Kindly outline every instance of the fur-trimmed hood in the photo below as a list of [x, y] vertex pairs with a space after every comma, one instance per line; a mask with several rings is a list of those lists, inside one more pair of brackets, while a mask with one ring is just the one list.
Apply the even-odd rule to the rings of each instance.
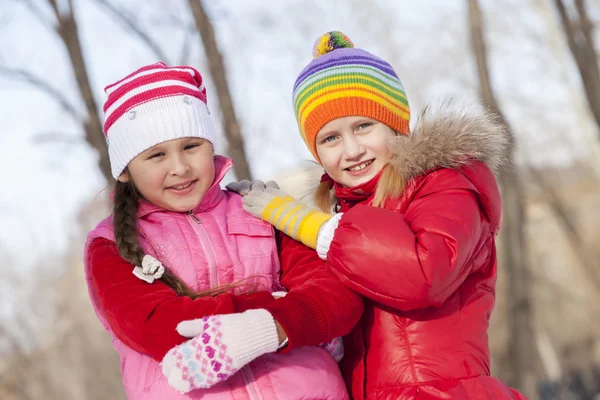
[[444, 101], [440, 106], [425, 106], [418, 115], [416, 126], [408, 137], [400, 136], [396, 137], [393, 142], [394, 156], [391, 163], [402, 176], [408, 181], [431, 169], [440, 167], [449, 168], [458, 168], [475, 159], [480, 161], [487, 165], [497, 177], [501, 175], [510, 160], [510, 153], [512, 149], [512, 139], [506, 125], [501, 122], [499, 116], [490, 112], [478, 103], [469, 106], [459, 107], [454, 106], [455, 100]]
[[[449, 99], [436, 106], [428, 105], [419, 112], [415, 126], [409, 136], [398, 136], [393, 139], [392, 144], [394, 156], [390, 163], [407, 182], [428, 170], [441, 167], [446, 168], [459, 168], [475, 159], [483, 162], [492, 170], [496, 177], [500, 176], [508, 165], [513, 145], [512, 138], [505, 124], [501, 122], [500, 118], [478, 103], [459, 107], [455, 99]], [[309, 203], [324, 171], [320, 165], [315, 163], [300, 170], [283, 174], [275, 178], [283, 190], [296, 198]]]

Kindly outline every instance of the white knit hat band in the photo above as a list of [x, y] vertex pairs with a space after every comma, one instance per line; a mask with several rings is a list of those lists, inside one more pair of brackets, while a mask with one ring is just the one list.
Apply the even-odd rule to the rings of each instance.
[[116, 120], [110, 127], [107, 133], [109, 155], [113, 177], [117, 179], [132, 159], [142, 152], [160, 143], [170, 140], [187, 137], [196, 137], [205, 139], [214, 144], [216, 133], [210, 118], [208, 109], [205, 103], [196, 97], [188, 95], [177, 95], [159, 98], [141, 104], [131, 109]]

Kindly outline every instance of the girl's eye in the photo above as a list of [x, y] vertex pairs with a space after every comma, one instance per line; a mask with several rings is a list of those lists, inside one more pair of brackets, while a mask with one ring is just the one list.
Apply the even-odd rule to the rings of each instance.
[[331, 142], [335, 140], [336, 140], [337, 136], [333, 135], [330, 135], [330, 136], [324, 138], [321, 142], [323, 144]]
[[162, 152], [157, 153], [153, 154], [149, 157], [147, 158], [150, 159], [156, 158], [166, 155]]
[[199, 144], [195, 143], [191, 143], [193, 144], [189, 144], [184, 147], [184, 150], [188, 150], [199, 146]]
[[357, 126], [357, 130], [364, 129], [368, 127], [373, 125], [373, 123], [371, 122], [364, 122]]

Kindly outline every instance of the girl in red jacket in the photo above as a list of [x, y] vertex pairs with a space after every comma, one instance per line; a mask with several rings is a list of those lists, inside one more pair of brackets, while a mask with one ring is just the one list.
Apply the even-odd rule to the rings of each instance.
[[314, 58], [300, 74], [294, 86], [293, 103], [302, 138], [325, 171], [314, 199], [320, 210], [308, 207], [276, 189], [253, 190], [244, 198], [245, 210], [270, 222], [278, 229], [313, 248], [342, 281], [365, 298], [365, 311], [361, 321], [344, 340], [345, 356], [340, 365], [353, 399], [524, 399], [522, 395], [490, 375], [490, 360], [487, 331], [494, 304], [497, 267], [495, 239], [500, 226], [502, 207], [496, 179], [511, 150], [511, 139], [506, 129], [495, 117], [477, 106], [453, 111], [451, 101], [436, 110], [427, 108], [421, 113], [413, 130], [409, 131], [410, 111], [402, 83], [388, 62], [356, 47], [341, 32], [329, 32], [315, 43]]
[[[86, 280], [94, 308], [120, 356], [122, 377], [127, 396], [132, 399], [160, 400], [191, 399], [290, 399], [301, 398], [346, 399], [348, 395], [338, 367], [333, 358], [322, 349], [314, 346], [288, 351], [306, 344], [303, 332], [310, 332], [310, 339], [322, 342], [349, 332], [362, 314], [362, 299], [338, 280], [312, 250], [286, 237], [280, 238], [279, 252], [272, 226], [244, 212], [240, 196], [222, 190], [219, 184], [232, 165], [232, 161], [212, 153], [215, 134], [208, 111], [206, 93], [200, 74], [191, 66], [171, 67], [159, 63], [143, 67], [106, 88], [105, 124], [112, 174], [117, 181], [114, 194], [114, 214], [100, 223], [89, 235], [85, 250]], [[188, 340], [176, 327], [180, 321], [201, 318], [202, 334]], [[269, 311], [269, 305], [275, 301], [270, 292], [282, 290], [280, 282], [280, 261], [285, 273], [283, 283], [296, 287]], [[287, 327], [288, 345], [280, 327], [280, 323]], [[285, 346], [288, 354], [271, 354]]]

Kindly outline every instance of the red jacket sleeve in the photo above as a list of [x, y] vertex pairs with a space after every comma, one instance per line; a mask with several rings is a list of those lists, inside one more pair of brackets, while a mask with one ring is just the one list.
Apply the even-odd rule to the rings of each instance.
[[474, 254], [479, 248], [486, 230], [487, 217], [480, 207], [477, 192], [467, 188], [470, 184], [460, 188], [446, 188], [437, 192], [434, 179], [419, 191], [404, 214], [390, 210], [363, 205], [356, 206], [343, 215], [335, 232], [328, 254], [328, 263], [346, 285], [367, 297], [388, 306], [404, 311], [431, 306], [440, 306], [464, 281], [469, 274]]
[[271, 303], [265, 307], [281, 325], [285, 331], [288, 338], [288, 345], [285, 351], [304, 346], [315, 345], [326, 342], [336, 337], [347, 335], [360, 319], [363, 311], [363, 301], [360, 295], [344, 285], [335, 275], [315, 251], [283, 234], [278, 233], [282, 274], [281, 282], [289, 292], [286, 296]]
[[274, 301], [269, 292], [259, 292], [249, 295], [222, 294], [216, 297], [205, 297], [193, 300], [191, 298], [179, 296], [175, 291], [159, 280], [150, 285], [131, 274], [134, 266], [119, 256], [115, 242], [100, 238], [93, 241], [90, 250], [90, 272], [93, 284], [102, 312], [115, 335], [127, 346], [160, 361], [171, 348], [188, 339], [177, 334], [176, 326], [181, 321], [199, 318], [207, 315], [226, 314], [244, 311], [246, 309], [257, 308]]

